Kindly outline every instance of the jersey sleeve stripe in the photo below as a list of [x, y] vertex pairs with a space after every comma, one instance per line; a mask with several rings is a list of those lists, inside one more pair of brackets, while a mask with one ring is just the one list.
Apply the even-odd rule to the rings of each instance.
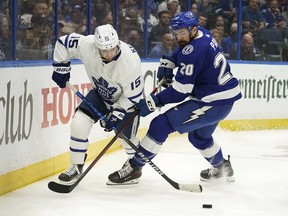
[[207, 102], [207, 103], [219, 100], [223, 100], [230, 99], [236, 97], [239, 93], [240, 95], [240, 90], [238, 84], [237, 86], [231, 89], [229, 89], [225, 91], [223, 91], [208, 95], [202, 98], [201, 97], [201, 101]]
[[129, 97], [128, 99], [132, 101], [136, 98], [138, 98], [142, 95], [142, 91], [136, 95]]
[[68, 47], [68, 42], [69, 36], [66, 36], [64, 45], [67, 49]]
[[57, 41], [59, 42], [57, 43], [59, 43], [64, 46], [65, 46], [62, 40], [61, 39], [60, 37]]
[[172, 87], [177, 91], [184, 94], [191, 93], [193, 89], [194, 85], [192, 84], [183, 84], [176, 81], [172, 83]]

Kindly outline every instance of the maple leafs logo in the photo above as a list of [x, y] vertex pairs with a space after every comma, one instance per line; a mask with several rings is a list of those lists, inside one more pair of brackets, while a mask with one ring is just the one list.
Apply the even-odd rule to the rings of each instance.
[[109, 83], [102, 77], [98, 79], [98, 80], [93, 77], [92, 78], [94, 83], [96, 87], [96, 90], [101, 97], [105, 100], [110, 100], [114, 97], [113, 96], [117, 90], [117, 88], [115, 87], [109, 87]]

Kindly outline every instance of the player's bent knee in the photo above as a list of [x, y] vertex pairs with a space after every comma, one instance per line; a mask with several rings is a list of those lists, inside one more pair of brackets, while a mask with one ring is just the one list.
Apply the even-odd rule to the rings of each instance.
[[[148, 132], [149, 136], [158, 141], [159, 142], [164, 142], [167, 138], [170, 133], [175, 132], [175, 130], [171, 124], [165, 113], [163, 114], [161, 114], [155, 118], [151, 121], [150, 126]], [[161, 124], [161, 128], [160, 126]]]
[[94, 120], [85, 114], [80, 110], [77, 110], [72, 120], [70, 128], [71, 132], [71, 136], [76, 138], [83, 139], [87, 139], [94, 122]]

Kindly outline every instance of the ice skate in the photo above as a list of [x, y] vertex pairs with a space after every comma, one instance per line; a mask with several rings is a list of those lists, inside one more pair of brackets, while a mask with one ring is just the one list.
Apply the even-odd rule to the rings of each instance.
[[234, 172], [230, 162], [230, 155], [228, 155], [228, 160], [224, 160], [224, 163], [216, 167], [212, 167], [208, 169], [201, 171], [200, 176], [201, 177], [200, 180], [204, 181], [208, 181], [217, 179], [221, 179], [226, 178], [227, 181], [230, 182], [234, 182], [235, 180], [233, 174], [234, 176]]
[[85, 152], [84, 163], [82, 164], [73, 164], [64, 172], [59, 175], [58, 178], [61, 182], [68, 184], [71, 183], [76, 180], [81, 173], [82, 173], [85, 161], [86, 161], [87, 155]]
[[126, 161], [120, 170], [116, 171], [108, 176], [108, 180], [109, 179], [106, 184], [109, 185], [126, 185], [135, 184], [139, 183], [139, 178], [141, 177], [142, 173], [142, 168], [133, 168], [131, 165], [131, 159]]
[[78, 177], [82, 172], [84, 165], [85, 164], [72, 164], [65, 172], [61, 173], [58, 177], [59, 180], [63, 182], [68, 184], [71, 183], [78, 178]]

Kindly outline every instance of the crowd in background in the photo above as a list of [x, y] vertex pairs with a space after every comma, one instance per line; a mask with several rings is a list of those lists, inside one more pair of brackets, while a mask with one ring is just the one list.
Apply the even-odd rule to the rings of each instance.
[[[223, 52], [228, 59], [254, 60], [261, 61], [288, 61], [288, 0], [242, 0], [242, 10], [238, 10], [239, 0], [193, 0], [189, 1], [167, 0], [148, 0], [148, 22], [145, 22], [145, 0], [91, 0], [91, 18], [87, 26], [87, 5], [85, 0], [58, 0], [58, 23], [55, 19], [55, 0], [17, 0], [16, 40], [14, 45], [11, 17], [12, 19], [11, 1], [3, 0], [0, 6], [0, 60], [38, 60], [52, 59], [53, 49], [56, 37], [74, 32], [85, 35], [94, 33], [94, 29], [99, 25], [110, 23], [118, 30], [120, 39], [132, 45], [142, 58], [159, 58], [163, 55], [169, 55], [177, 44], [170, 32], [169, 24], [172, 17], [181, 11], [191, 10], [199, 18], [199, 25], [208, 29], [217, 41]], [[237, 20], [239, 16], [238, 11], [241, 11], [242, 28], [238, 28]], [[240, 40], [240, 46], [238, 45], [238, 29], [241, 29]], [[13, 47], [16, 47], [16, 52], [13, 58]], [[115, 2], [119, 3], [116, 11]], [[240, 55], [238, 51], [238, 47], [240, 47]]]

